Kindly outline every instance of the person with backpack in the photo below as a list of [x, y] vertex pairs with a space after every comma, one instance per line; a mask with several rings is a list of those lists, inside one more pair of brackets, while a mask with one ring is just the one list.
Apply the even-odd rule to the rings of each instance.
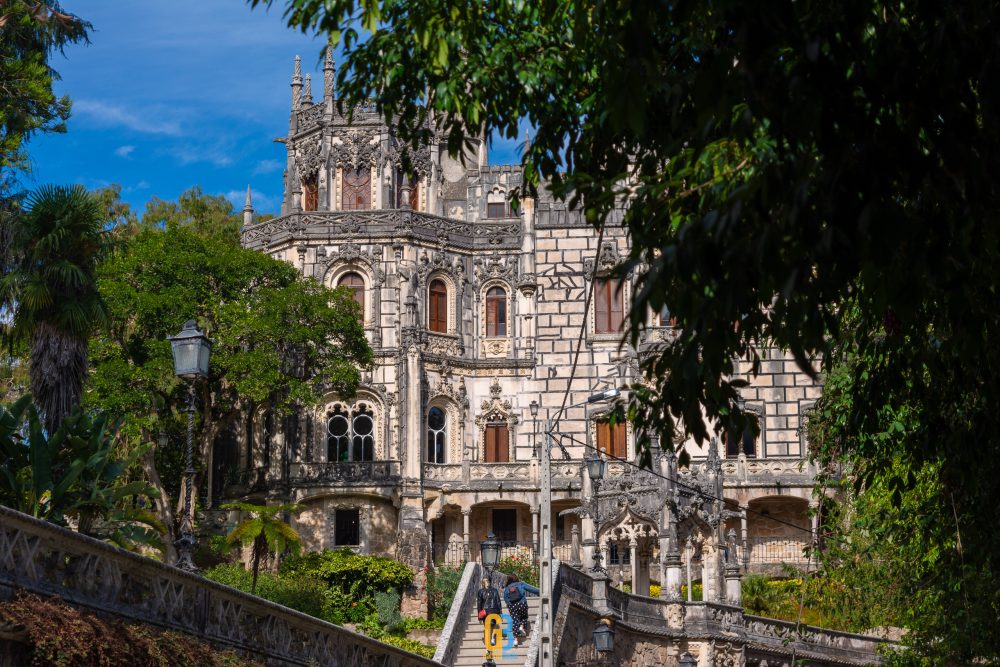
[[520, 581], [515, 574], [508, 574], [506, 581], [503, 596], [512, 620], [512, 630], [517, 645], [521, 644], [521, 638], [527, 636], [528, 618], [528, 606], [527, 595], [531, 594], [536, 596], [540, 593], [539, 589]]

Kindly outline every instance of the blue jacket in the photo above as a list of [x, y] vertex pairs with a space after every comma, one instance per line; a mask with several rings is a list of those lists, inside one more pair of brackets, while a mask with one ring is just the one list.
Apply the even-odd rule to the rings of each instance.
[[518, 588], [521, 594], [521, 599], [526, 598], [528, 594], [538, 596], [540, 592], [539, 589], [532, 586], [521, 581], [518, 581], [504, 587], [503, 592], [504, 600], [508, 607], [511, 605], [510, 596], [510, 592], [509, 590], [510, 586], [514, 586]]

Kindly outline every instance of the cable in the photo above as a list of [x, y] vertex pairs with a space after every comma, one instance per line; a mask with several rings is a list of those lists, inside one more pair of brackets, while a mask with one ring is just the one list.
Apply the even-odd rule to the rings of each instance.
[[[568, 434], [560, 433], [553, 433], [552, 435], [568, 439], [588, 449], [594, 450], [605, 457], [632, 467], [638, 470], [644, 470], [657, 477], [676, 484], [708, 499], [725, 503], [726, 499], [722, 497], [716, 497], [677, 479], [672, 479], [650, 468], [646, 469], [624, 459], [599, 451], [593, 446]], [[745, 511], [780, 524], [808, 533], [812, 537], [812, 530], [776, 518], [746, 507]]]

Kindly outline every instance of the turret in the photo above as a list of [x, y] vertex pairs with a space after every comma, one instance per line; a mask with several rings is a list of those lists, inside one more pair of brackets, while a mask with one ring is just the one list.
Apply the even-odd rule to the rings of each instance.
[[306, 73], [305, 78], [305, 84], [301, 100], [301, 105], [312, 105], [313, 102], [312, 98], [311, 81], [311, 75]]
[[327, 48], [323, 71], [324, 79], [323, 78], [324, 87], [323, 91], [324, 95], [324, 100], [331, 101], [334, 99], [335, 85], [335, 67], [333, 57], [333, 49], [329, 45]]
[[289, 136], [294, 135], [297, 127], [297, 113], [301, 106], [301, 93], [302, 87], [301, 64], [300, 56], [296, 55], [294, 62], [294, 68], [291, 86], [292, 99], [289, 132]]

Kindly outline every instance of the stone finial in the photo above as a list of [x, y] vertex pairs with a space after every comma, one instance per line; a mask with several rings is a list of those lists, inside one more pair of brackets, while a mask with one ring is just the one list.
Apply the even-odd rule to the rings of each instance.
[[531, 144], [531, 137], [530, 132], [526, 130], [525, 133], [524, 148], [523, 152], [526, 156], [530, 152]]
[[324, 65], [324, 99], [331, 100], [334, 98], [335, 74], [335, 66], [333, 56], [333, 46], [327, 46], [326, 55]]
[[312, 104], [311, 75], [306, 73], [305, 78], [305, 82], [304, 89], [302, 93], [302, 104]]
[[301, 63], [300, 56], [296, 55], [294, 62], [294, 70], [291, 84], [292, 94], [292, 106], [293, 110], [297, 110], [300, 108], [302, 84]]
[[252, 204], [251, 189], [248, 183], [243, 214], [243, 226], [247, 227], [251, 225], [253, 220], [253, 214], [254, 212]]

